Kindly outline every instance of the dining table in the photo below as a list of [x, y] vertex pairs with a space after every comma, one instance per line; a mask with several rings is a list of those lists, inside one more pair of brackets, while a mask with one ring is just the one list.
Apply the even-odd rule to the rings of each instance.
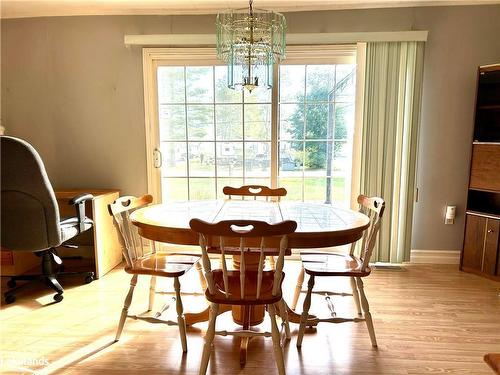
[[[137, 226], [139, 235], [147, 239], [158, 242], [181, 245], [199, 245], [199, 235], [190, 229], [189, 223], [191, 219], [196, 218], [212, 223], [224, 220], [259, 220], [272, 224], [286, 220], [293, 220], [297, 222], [297, 230], [288, 236], [288, 244], [287, 257], [292, 254], [291, 249], [306, 249], [334, 247], [353, 243], [362, 237], [364, 230], [370, 225], [370, 219], [365, 215], [357, 211], [328, 204], [314, 202], [247, 200], [227, 199], [220, 200], [190, 201], [151, 205], [137, 210], [131, 214], [130, 219], [133, 225]], [[250, 315], [239, 306], [220, 305], [219, 314], [232, 310], [233, 320], [244, 327], [259, 325], [264, 319], [264, 306], [253, 306]], [[185, 322], [189, 325], [208, 320], [209, 316], [209, 308], [202, 311], [193, 313], [185, 313]], [[291, 309], [287, 307], [289, 322], [300, 323], [300, 315]], [[258, 263], [257, 255], [253, 262], [245, 257], [245, 262], [248, 270], [253, 266], [257, 269]], [[233, 265], [238, 268], [238, 256], [233, 255]]]
[[[271, 201], [227, 199], [226, 200], [188, 201], [153, 205], [139, 209], [132, 213], [130, 220], [138, 229], [139, 235], [150, 240], [166, 243], [182, 245], [199, 245], [199, 236], [190, 229], [189, 222], [193, 217], [212, 223], [224, 220], [260, 220], [271, 224], [286, 220], [293, 220], [297, 222], [297, 229], [293, 234], [289, 235], [287, 256], [291, 255], [291, 249], [304, 249], [333, 247], [353, 243], [362, 237], [363, 232], [369, 225], [369, 218], [360, 212], [324, 203], [289, 201]], [[208, 320], [208, 310], [198, 314], [186, 314], [186, 321], [188, 325]], [[299, 323], [300, 317], [290, 310], [290, 321]], [[233, 316], [238, 323], [238, 315], [236, 311]]]

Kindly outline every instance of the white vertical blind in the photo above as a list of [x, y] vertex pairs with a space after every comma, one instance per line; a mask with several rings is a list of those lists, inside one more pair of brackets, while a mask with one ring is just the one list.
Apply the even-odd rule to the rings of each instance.
[[423, 66], [424, 42], [374, 42], [367, 43], [366, 56], [365, 87], [362, 140], [361, 193], [368, 195], [376, 195], [386, 199], [386, 214], [383, 220], [374, 261], [398, 263], [410, 260], [410, 254], [415, 183], [416, 159], [420, 113]]

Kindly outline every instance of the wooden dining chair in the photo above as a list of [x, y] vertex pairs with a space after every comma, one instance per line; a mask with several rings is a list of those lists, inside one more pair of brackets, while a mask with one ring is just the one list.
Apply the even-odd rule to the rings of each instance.
[[254, 201], [259, 197], [264, 197], [267, 202], [271, 199], [276, 199], [279, 201], [282, 197], [287, 195], [287, 190], [284, 188], [271, 188], [267, 186], [263, 185], [245, 185], [237, 188], [235, 187], [226, 186], [223, 188], [223, 192], [230, 200], [234, 196], [238, 196], [244, 199], [247, 197], [253, 197]]
[[[294, 298], [294, 305], [296, 305], [304, 276], [304, 272], [309, 275], [308, 287], [304, 302], [297, 342], [297, 347], [301, 347], [306, 325], [316, 325], [321, 322], [339, 323], [348, 322], [360, 322], [365, 321], [368, 329], [371, 341], [373, 347], [377, 347], [377, 343], [368, 302], [364, 289], [362, 278], [368, 276], [371, 272], [369, 263], [376, 241], [385, 207], [385, 203], [383, 199], [376, 197], [370, 198], [360, 194], [357, 200], [360, 205], [360, 212], [365, 213], [370, 219], [370, 225], [365, 231], [361, 240], [361, 253], [360, 257], [355, 256], [356, 243], [352, 244], [349, 254], [313, 251], [301, 252], [302, 268]], [[317, 292], [324, 296], [331, 314], [330, 318], [322, 319], [318, 318], [308, 319], [315, 278], [323, 276], [327, 277], [339, 276], [350, 277], [352, 293], [357, 309], [358, 317], [352, 318], [345, 318], [337, 317], [334, 306], [331, 300], [331, 296], [336, 295], [346, 296], [351, 294], [326, 291]]]
[[[116, 335], [115, 341], [119, 340], [127, 318], [155, 323], [163, 323], [169, 325], [178, 325], [183, 352], [187, 352], [186, 328], [183, 313], [179, 278], [191, 269], [193, 265], [199, 261], [199, 256], [171, 253], [156, 252], [155, 242], [145, 240], [138, 234], [137, 229], [130, 221], [130, 213], [151, 203], [153, 199], [151, 195], [145, 195], [141, 197], [125, 196], [121, 197], [108, 206], [109, 212], [113, 216], [115, 226], [119, 232], [123, 255], [126, 261], [125, 271], [132, 275], [129, 291], [125, 299]], [[149, 297], [148, 312], [153, 309], [156, 281], [156, 276], [174, 278], [174, 283], [177, 318], [177, 322], [168, 321], [160, 319], [162, 313], [167, 309], [169, 305], [164, 305], [162, 309], [156, 313], [154, 317], [141, 315], [129, 315], [128, 311], [132, 301], [133, 294], [139, 275], [151, 275]]]
[[[240, 187], [235, 187], [225, 186], [223, 189], [223, 193], [228, 196], [228, 199], [232, 199], [233, 196], [239, 196], [243, 201], [247, 197], [252, 197], [255, 201], [259, 197], [263, 197], [267, 202], [271, 199], [275, 199], [279, 202], [282, 197], [287, 195], [287, 190], [284, 188], [271, 188], [267, 186], [263, 185], [245, 185]], [[274, 256], [268, 256], [270, 268], [275, 268], [275, 261]]]
[[[199, 374], [204, 375], [207, 369], [211, 351], [211, 346], [215, 335], [234, 336], [245, 338], [262, 336], [267, 337], [272, 337], [275, 356], [279, 374], [285, 374], [284, 361], [280, 335], [276, 320], [276, 307], [282, 311], [286, 308], [282, 298], [281, 286], [284, 278], [283, 268], [285, 252], [287, 248], [288, 236], [296, 230], [297, 224], [293, 221], [285, 221], [275, 224], [270, 224], [261, 221], [245, 220], [227, 220], [212, 224], [193, 218], [190, 222], [191, 229], [199, 234], [199, 240], [202, 253], [202, 260], [207, 282], [206, 299], [211, 302], [209, 324], [205, 337], [205, 341]], [[249, 328], [234, 332], [222, 331], [215, 331], [216, 320], [220, 304], [248, 306], [266, 305], [271, 322], [271, 332], [258, 332], [250, 330]], [[264, 270], [265, 255], [275, 253], [278, 248], [278, 258], [275, 270]], [[234, 255], [239, 256], [239, 270], [227, 270], [226, 255]], [[212, 269], [208, 252], [220, 254], [221, 269]], [[257, 270], [247, 267], [246, 258], [258, 256], [258, 265]]]

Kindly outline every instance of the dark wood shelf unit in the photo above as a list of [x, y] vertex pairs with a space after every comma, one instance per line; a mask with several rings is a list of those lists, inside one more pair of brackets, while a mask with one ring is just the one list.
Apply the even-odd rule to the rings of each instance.
[[500, 105], [482, 105], [484, 106], [480, 106], [476, 109], [481, 110], [493, 110], [500, 109]]
[[500, 214], [491, 214], [479, 211], [467, 210], [466, 213], [468, 215], [480, 216], [495, 219], [500, 219]]
[[500, 155], [500, 64], [481, 67], [478, 70], [478, 78], [474, 127], [466, 216], [466, 222], [463, 248], [461, 256], [460, 269], [469, 272], [500, 281]]

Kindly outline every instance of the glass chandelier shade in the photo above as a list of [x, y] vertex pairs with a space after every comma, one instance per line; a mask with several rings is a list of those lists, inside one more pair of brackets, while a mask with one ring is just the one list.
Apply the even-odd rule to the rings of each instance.
[[248, 9], [239, 9], [218, 13], [216, 21], [216, 39], [217, 57], [228, 64], [228, 87], [234, 89], [238, 87], [247, 88], [249, 92], [258, 87], [272, 88], [272, 73], [274, 64], [285, 58], [286, 34], [286, 20], [282, 14], [270, 11], [253, 9], [251, 0]]

